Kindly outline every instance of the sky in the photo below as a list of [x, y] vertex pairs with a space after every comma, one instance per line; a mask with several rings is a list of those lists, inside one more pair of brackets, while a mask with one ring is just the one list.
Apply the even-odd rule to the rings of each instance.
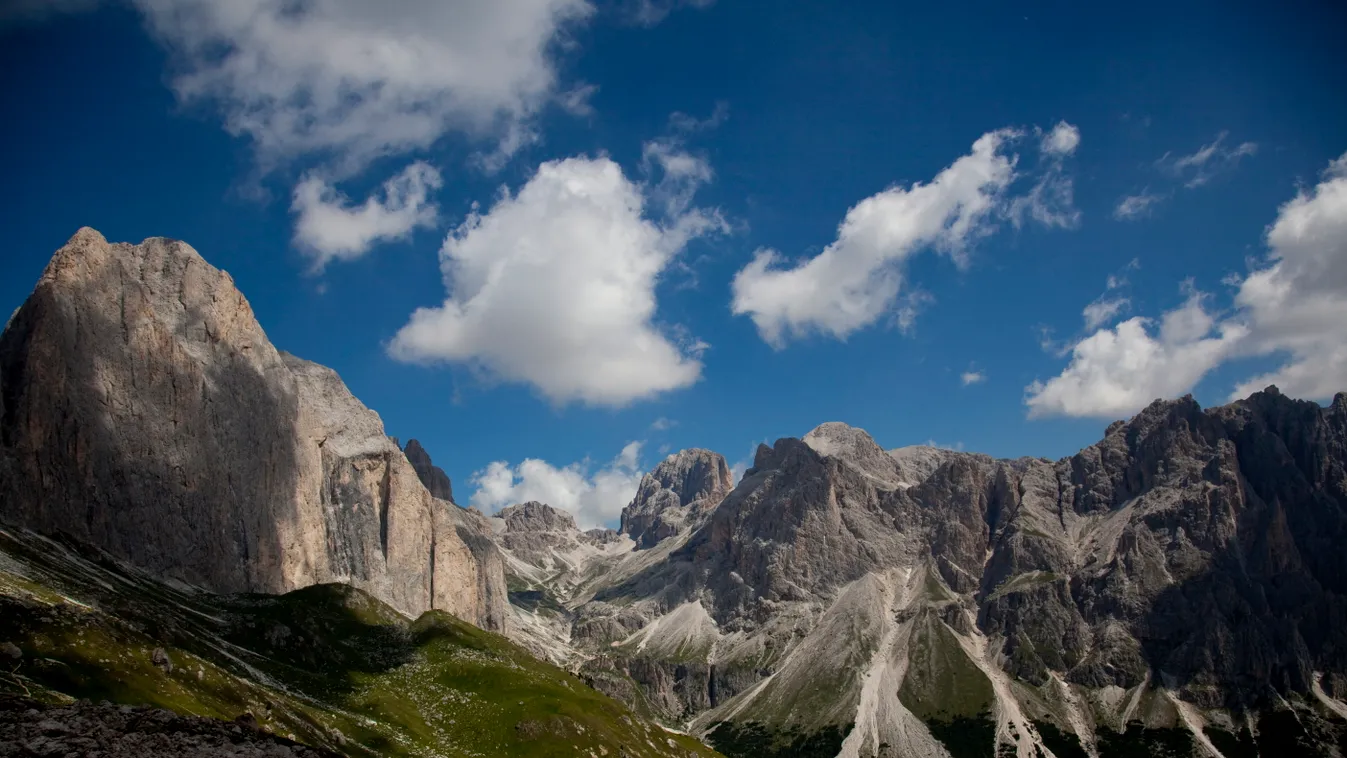
[[1059, 2], [853, 3], [728, 0], [122, 0], [0, 1], [0, 310], [19, 307], [54, 250], [86, 224], [116, 242], [163, 236], [184, 240], [233, 277], [277, 347], [334, 368], [397, 438], [417, 438], [452, 478], [458, 503], [488, 510], [535, 498], [572, 511], [585, 526], [613, 524], [645, 471], [679, 448], [709, 447], [742, 471], [757, 445], [840, 420], [865, 429], [885, 448], [924, 443], [1003, 456], [1068, 456], [1153, 400], [1190, 394], [1214, 406], [1275, 383], [1288, 395], [1324, 402], [1347, 386], [1347, 15], [1343, 3], [1139, 2], [1124, 6]]

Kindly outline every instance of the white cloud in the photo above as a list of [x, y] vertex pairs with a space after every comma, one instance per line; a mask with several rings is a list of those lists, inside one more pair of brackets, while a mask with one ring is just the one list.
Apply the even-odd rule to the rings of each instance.
[[587, 0], [411, 0], [393, 3], [371, 3], [364, 0], [318, 0], [314, 2], [278, 2], [274, 0], [135, 0], [153, 32], [167, 44], [174, 64], [173, 89], [186, 102], [208, 101], [219, 106], [228, 132], [251, 139], [265, 165], [304, 154], [335, 158], [334, 171], [357, 171], [374, 157], [427, 148], [448, 131], [459, 130], [481, 137], [511, 135], [511, 127], [526, 119], [552, 96], [558, 79], [550, 52], [568, 22], [584, 19], [594, 10]]
[[527, 459], [514, 466], [504, 461], [493, 462], [472, 476], [471, 481], [476, 488], [470, 499], [470, 504], [488, 512], [495, 512], [510, 505], [530, 501], [538, 501], [571, 513], [581, 529], [606, 526], [619, 517], [623, 507], [629, 504], [635, 495], [643, 474], [639, 461], [642, 442], [634, 441], [627, 444], [613, 460], [592, 474], [587, 460], [559, 468], [539, 459]]
[[1085, 307], [1082, 314], [1084, 318], [1086, 331], [1093, 330], [1102, 325], [1112, 321], [1130, 306], [1130, 300], [1124, 297], [1114, 298], [1101, 297]]
[[962, 386], [968, 386], [986, 381], [986, 376], [984, 372], [972, 370], [961, 373], [961, 382]]
[[1203, 146], [1192, 154], [1174, 157], [1167, 153], [1157, 163], [1176, 177], [1184, 181], [1184, 186], [1191, 189], [1206, 184], [1220, 172], [1235, 167], [1242, 158], [1254, 155], [1258, 149], [1256, 143], [1246, 141], [1234, 147], [1226, 147], [1224, 144], [1229, 132], [1221, 131], [1213, 142]]
[[1278, 217], [1267, 233], [1270, 265], [1252, 273], [1242, 281], [1235, 302], [1252, 335], [1242, 349], [1249, 354], [1286, 354], [1289, 360], [1273, 372], [1244, 381], [1233, 391], [1232, 398], [1275, 383], [1285, 393], [1298, 397], [1325, 398], [1347, 389], [1347, 298], [1347, 153], [1329, 164], [1321, 182], [1311, 190], [1303, 190], [1279, 209]]
[[669, 193], [662, 203], [651, 203], [645, 193], [651, 188], [629, 181], [615, 162], [604, 158], [573, 158], [545, 163], [515, 195], [506, 191], [486, 213], [475, 211], [448, 236], [441, 251], [441, 265], [449, 295], [441, 307], [417, 309], [389, 346], [390, 355], [404, 361], [468, 363], [506, 380], [531, 384], [552, 402], [618, 406], [695, 383], [701, 375], [700, 354], [707, 346], [679, 327], [657, 325], [655, 287], [659, 276], [692, 238], [723, 229], [716, 212], [687, 207], [691, 187], [708, 176], [674, 159], [675, 168], [658, 183]]
[[1125, 196], [1119, 200], [1113, 214], [1114, 218], [1118, 220], [1130, 220], [1140, 218], [1150, 214], [1156, 206], [1165, 199], [1165, 195], [1150, 192], [1148, 188], [1137, 194]]
[[1080, 142], [1081, 136], [1078, 128], [1062, 120], [1051, 130], [1042, 136], [1040, 149], [1045, 154], [1057, 156], [1065, 156], [1073, 154]]
[[929, 439], [924, 443], [924, 446], [958, 452], [962, 452], [964, 449], [964, 443], [961, 441], [950, 444], [940, 443], [933, 439]]
[[666, 431], [678, 425], [678, 421], [664, 417], [660, 417], [650, 424], [650, 429], [657, 432], [662, 431]]
[[438, 209], [429, 194], [443, 185], [439, 172], [424, 162], [415, 162], [383, 185], [383, 198], [369, 197], [362, 205], [351, 207], [347, 199], [322, 177], [311, 175], [302, 180], [294, 190], [292, 209], [298, 216], [294, 238], [297, 246], [312, 259], [314, 272], [320, 271], [332, 260], [352, 260], [363, 256], [375, 242], [404, 239], [416, 228], [435, 226]]
[[1021, 133], [1005, 129], [985, 134], [974, 143], [972, 151], [939, 173], [931, 183], [889, 188], [858, 203], [847, 212], [834, 241], [813, 258], [792, 265], [773, 249], [759, 249], [751, 262], [734, 276], [732, 312], [752, 318], [762, 338], [774, 347], [781, 348], [791, 339], [819, 333], [841, 339], [878, 321], [886, 313], [895, 315], [898, 325], [910, 324], [919, 302], [910, 302], [894, 313], [904, 286], [903, 264], [907, 258], [928, 247], [948, 255], [961, 267], [967, 264], [967, 246], [994, 230], [997, 216], [1015, 214], [1019, 198], [1006, 198], [1006, 190], [1016, 178], [1015, 157], [1004, 150]]
[[1045, 226], [1069, 229], [1079, 226], [1081, 214], [1074, 206], [1074, 180], [1065, 170], [1065, 160], [1073, 155], [1081, 140], [1079, 128], [1063, 121], [1044, 134], [1040, 128], [1034, 131], [1040, 135], [1039, 148], [1041, 159], [1040, 176], [1029, 192], [1010, 201], [1007, 213], [1017, 228], [1026, 216]]
[[647, 173], [660, 172], [662, 179], [648, 190], [651, 199], [663, 206], [664, 212], [670, 216], [678, 216], [686, 212], [698, 187], [714, 178], [710, 163], [706, 159], [688, 152], [677, 138], [660, 138], [646, 143], [643, 147], [642, 158], [643, 168]]
[[1206, 295], [1193, 291], [1182, 306], [1165, 314], [1157, 328], [1151, 320], [1137, 316], [1111, 328], [1100, 329], [1071, 348], [1071, 362], [1062, 374], [1046, 382], [1035, 381], [1025, 391], [1030, 418], [1054, 415], [1101, 417], [1111, 418], [1130, 414], [1159, 397], [1172, 397], [1186, 392], [1228, 355], [1242, 334], [1236, 325], [1227, 325], [1218, 329], [1214, 318], [1205, 310]]
[[1281, 206], [1265, 237], [1270, 251], [1266, 264], [1243, 278], [1229, 280], [1238, 286], [1231, 314], [1220, 319], [1205, 307], [1206, 296], [1192, 289], [1185, 305], [1164, 315], [1157, 331], [1149, 320], [1137, 316], [1111, 329], [1101, 329], [1072, 347], [1070, 363], [1062, 374], [1046, 382], [1034, 382], [1025, 393], [1030, 416], [1057, 415], [1115, 417], [1132, 413], [1156, 398], [1184, 394], [1212, 369], [1232, 357], [1285, 356], [1285, 362], [1276, 370], [1238, 383], [1229, 397], [1235, 399], [1273, 383], [1290, 396], [1324, 399], [1347, 388], [1347, 291], [1347, 154], [1331, 162], [1320, 183]]

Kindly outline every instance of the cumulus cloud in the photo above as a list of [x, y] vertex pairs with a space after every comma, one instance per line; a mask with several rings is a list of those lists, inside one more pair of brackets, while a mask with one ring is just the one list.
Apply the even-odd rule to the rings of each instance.
[[[695, 383], [701, 375], [700, 354], [707, 346], [678, 326], [657, 324], [655, 288], [658, 278], [691, 239], [723, 229], [718, 213], [688, 206], [691, 189], [709, 177], [709, 167], [669, 152], [654, 160], [666, 173], [652, 185], [629, 181], [610, 158], [574, 158], [546, 163], [515, 195], [505, 191], [489, 210], [475, 211], [447, 237], [441, 251], [441, 266], [449, 296], [442, 306], [418, 309], [389, 345], [390, 355], [403, 361], [467, 363], [505, 380], [530, 384], [552, 402], [618, 406]], [[653, 203], [647, 193], [661, 198]]]
[[1065, 156], [1073, 154], [1080, 143], [1081, 139], [1080, 131], [1077, 127], [1062, 120], [1046, 133], [1041, 135], [1041, 151], [1045, 154], [1055, 156]]
[[[966, 266], [968, 246], [995, 230], [997, 219], [1025, 215], [1053, 225], [1065, 211], [1052, 205], [1061, 199], [1060, 182], [1037, 183], [1028, 197], [1008, 197], [1008, 189], [1016, 179], [1016, 157], [1006, 149], [1024, 135], [1014, 130], [1006, 129], [986, 133], [975, 142], [971, 151], [940, 172], [930, 183], [891, 187], [858, 203], [846, 212], [835, 240], [814, 258], [792, 263], [775, 250], [759, 249], [751, 262], [733, 277], [732, 312], [751, 317], [763, 339], [779, 350], [791, 339], [817, 333], [841, 339], [889, 314], [900, 327], [910, 322], [925, 299], [903, 299], [905, 260], [924, 249], [933, 249], [950, 257], [958, 266]], [[1054, 151], [1044, 155], [1051, 175], [1079, 138], [1049, 135], [1040, 142]], [[1052, 133], [1072, 134], [1075, 128], [1060, 124]]]
[[1248, 354], [1284, 354], [1289, 358], [1280, 368], [1242, 383], [1231, 393], [1234, 398], [1273, 383], [1290, 395], [1322, 399], [1347, 389], [1347, 269], [1347, 153], [1330, 163], [1317, 187], [1302, 190], [1282, 207], [1267, 235], [1269, 265], [1250, 274], [1241, 282], [1235, 302], [1251, 333], [1243, 349]]
[[181, 100], [216, 104], [230, 133], [251, 139], [264, 162], [320, 153], [334, 158], [337, 166], [355, 172], [376, 156], [426, 148], [451, 129], [484, 137], [510, 133], [510, 127], [531, 114], [552, 95], [558, 79], [550, 52], [567, 23], [585, 18], [594, 10], [587, 0], [412, 0], [394, 3], [370, 3], [363, 0], [326, 0], [298, 3], [269, 0], [135, 0], [152, 30], [170, 49], [175, 70], [171, 83]]
[[363, 256], [375, 242], [405, 239], [417, 228], [432, 227], [436, 224], [438, 208], [429, 195], [443, 183], [439, 172], [425, 162], [416, 162], [383, 184], [382, 198], [371, 195], [362, 205], [354, 206], [325, 179], [313, 174], [302, 180], [294, 190], [292, 209], [298, 216], [294, 238], [297, 246], [311, 258], [314, 272], [319, 272], [332, 260], [351, 260]]
[[1099, 330], [1072, 346], [1070, 363], [1062, 374], [1046, 382], [1035, 381], [1026, 390], [1030, 418], [1054, 415], [1114, 418], [1134, 412], [1158, 397], [1171, 397], [1185, 393], [1226, 357], [1243, 333], [1238, 325], [1228, 324], [1218, 327], [1214, 316], [1205, 309], [1206, 294], [1193, 290], [1183, 305], [1164, 314], [1157, 325], [1151, 318], [1135, 317], [1113, 327]]
[[571, 513], [582, 530], [610, 525], [635, 496], [643, 473], [640, 467], [641, 442], [634, 441], [627, 444], [614, 459], [591, 474], [589, 461], [581, 461], [561, 468], [539, 459], [527, 459], [514, 466], [505, 461], [495, 461], [473, 475], [471, 481], [475, 488], [470, 500], [470, 504], [488, 512], [495, 512], [510, 505], [530, 501], [542, 502]]
[[1293, 396], [1323, 399], [1347, 387], [1347, 283], [1347, 154], [1331, 162], [1320, 182], [1281, 206], [1265, 237], [1270, 254], [1250, 275], [1228, 279], [1237, 288], [1229, 314], [1216, 313], [1207, 307], [1209, 297], [1191, 287], [1185, 304], [1163, 315], [1158, 325], [1141, 316], [1095, 332], [1071, 347], [1071, 362], [1060, 375], [1046, 382], [1033, 382], [1025, 392], [1030, 417], [1052, 415], [1116, 417], [1132, 413], [1156, 398], [1184, 394], [1220, 363], [1239, 357], [1284, 356], [1281, 367], [1238, 383], [1229, 397], [1233, 400], [1272, 383]]
[[961, 382], [962, 386], [968, 386], [986, 381], [986, 376], [984, 372], [974, 370], [970, 370], [961, 374]]
[[1141, 218], [1150, 214], [1153, 210], [1166, 196], [1158, 193], [1151, 192], [1147, 189], [1143, 189], [1140, 193], [1133, 195], [1128, 195], [1121, 198], [1114, 210], [1113, 217], [1118, 220], [1129, 220]]

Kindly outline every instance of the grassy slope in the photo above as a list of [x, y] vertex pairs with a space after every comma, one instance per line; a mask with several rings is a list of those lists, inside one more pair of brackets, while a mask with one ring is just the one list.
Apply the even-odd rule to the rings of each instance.
[[[342, 585], [315, 586], [282, 596], [218, 596], [178, 590], [80, 548], [0, 529], [0, 642], [13, 642], [24, 652], [20, 663], [0, 665], [0, 689], [54, 701], [80, 697], [124, 703], [148, 703], [182, 712], [227, 719], [250, 711], [269, 732], [354, 755], [497, 756], [715, 756], [712, 751], [689, 737], [666, 732], [560, 669], [536, 659], [511, 642], [435, 611], [411, 623], [372, 597]], [[153, 663], [153, 650], [161, 647], [172, 661], [171, 672]]]

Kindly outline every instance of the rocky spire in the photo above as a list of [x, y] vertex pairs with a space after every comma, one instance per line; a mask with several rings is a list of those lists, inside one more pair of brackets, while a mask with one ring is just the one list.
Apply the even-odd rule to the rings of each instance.
[[442, 469], [434, 465], [429, 454], [416, 439], [410, 439], [404, 449], [404, 453], [417, 474], [420, 480], [433, 497], [454, 503], [451, 480]]
[[513, 533], [552, 532], [556, 531], [573, 532], [578, 531], [575, 520], [571, 514], [537, 501], [530, 501], [525, 503], [508, 506], [500, 511], [498, 517], [503, 520], [507, 531]]
[[695, 529], [734, 487], [732, 475], [724, 457], [717, 453], [702, 449], [688, 449], [669, 456], [642, 479], [635, 498], [622, 512], [620, 532], [631, 536], [640, 548], [648, 548], [667, 538], [686, 530]]

